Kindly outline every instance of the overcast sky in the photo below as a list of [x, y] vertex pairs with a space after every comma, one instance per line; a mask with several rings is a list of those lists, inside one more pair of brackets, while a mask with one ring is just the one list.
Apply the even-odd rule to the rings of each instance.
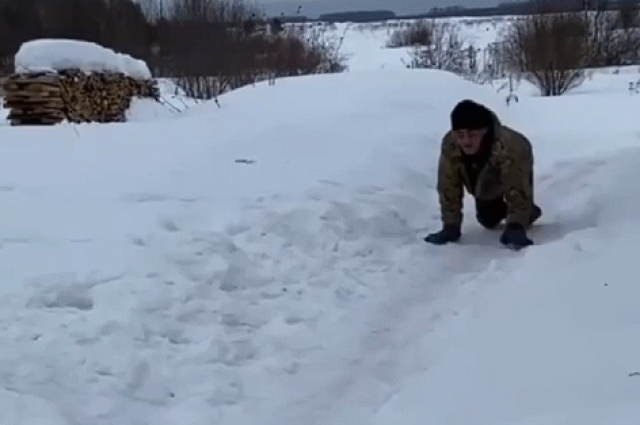
[[256, 3], [270, 15], [279, 15], [283, 13], [287, 15], [294, 14], [298, 5], [302, 5], [301, 14], [313, 18], [322, 13], [355, 10], [389, 9], [399, 14], [411, 14], [427, 12], [431, 7], [440, 6], [460, 5], [468, 7], [496, 5], [499, 1], [494, 0], [254, 0], [250, 3]]

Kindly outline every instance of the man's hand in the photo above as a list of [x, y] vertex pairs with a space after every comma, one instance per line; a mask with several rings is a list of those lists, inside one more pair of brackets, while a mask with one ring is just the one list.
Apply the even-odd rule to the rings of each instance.
[[436, 245], [442, 245], [451, 242], [455, 242], [459, 240], [461, 236], [461, 230], [459, 226], [453, 225], [444, 225], [442, 229], [438, 232], [430, 234], [423, 239], [427, 242]]

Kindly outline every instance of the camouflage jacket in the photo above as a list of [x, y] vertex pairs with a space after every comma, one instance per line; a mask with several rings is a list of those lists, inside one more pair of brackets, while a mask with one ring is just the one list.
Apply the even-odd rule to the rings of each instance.
[[463, 218], [463, 188], [478, 199], [493, 199], [503, 196], [507, 205], [507, 223], [517, 223], [528, 226], [533, 204], [533, 156], [531, 144], [524, 135], [500, 123], [499, 119], [494, 116], [494, 130], [495, 138], [488, 161], [480, 171], [475, 187], [471, 187], [462, 159], [463, 152], [457, 144], [451, 131], [446, 134], [442, 140], [441, 151], [438, 167], [438, 180], [437, 185], [443, 224], [461, 225]]

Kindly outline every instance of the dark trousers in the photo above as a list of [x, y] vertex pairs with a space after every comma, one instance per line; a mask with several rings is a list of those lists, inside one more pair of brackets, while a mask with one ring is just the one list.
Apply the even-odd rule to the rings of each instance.
[[480, 200], [476, 199], [475, 203], [477, 220], [484, 228], [493, 229], [507, 216], [507, 206], [503, 198], [499, 198], [490, 200]]
[[[499, 225], [503, 219], [505, 219], [507, 215], [507, 206], [503, 196], [499, 198], [490, 200], [480, 200], [476, 199], [475, 203], [476, 209], [476, 217], [478, 222], [484, 227], [488, 229], [492, 229]], [[532, 224], [541, 216], [542, 212], [538, 206], [534, 204], [532, 207], [531, 215], [529, 224]]]
[[[476, 217], [478, 222], [485, 228], [492, 229], [499, 225], [507, 216], [507, 206], [503, 197], [490, 200], [480, 200], [476, 199]], [[532, 208], [530, 225], [541, 216], [542, 212], [538, 206], [534, 204]], [[529, 181], [531, 185], [531, 189], [533, 194], [533, 185], [534, 181], [532, 172], [529, 176]]]

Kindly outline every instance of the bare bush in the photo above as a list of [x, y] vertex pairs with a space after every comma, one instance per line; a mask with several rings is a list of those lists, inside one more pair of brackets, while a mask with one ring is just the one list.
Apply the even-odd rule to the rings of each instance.
[[518, 74], [538, 87], [542, 95], [549, 96], [560, 95], [580, 85], [585, 80], [585, 69], [593, 67], [631, 65], [640, 63], [640, 13], [634, 0], [621, 0], [613, 4], [605, 0], [597, 0], [595, 6], [582, 11], [558, 12], [553, 10], [553, 1], [533, 0], [535, 13], [519, 18], [511, 24], [501, 42], [501, 57], [508, 72]]
[[599, 0], [595, 12], [585, 12], [589, 25], [591, 49], [590, 59], [588, 66], [595, 67], [628, 65], [640, 63], [640, 24], [640, 14], [637, 3], [633, 0], [620, 0], [615, 3], [615, 9], [605, 0]]
[[154, 13], [161, 16], [157, 21], [156, 54], [152, 62], [158, 74], [175, 79], [178, 85], [191, 96], [204, 99], [212, 98], [226, 91], [264, 80], [274, 81], [279, 77], [309, 74], [320, 72], [341, 72], [344, 68], [344, 59], [339, 54], [339, 46], [322, 39], [309, 37], [308, 32], [285, 28], [276, 20], [266, 23], [256, 18], [258, 12], [238, 0], [176, 0], [171, 8], [165, 9], [163, 13]]
[[160, 10], [156, 10], [154, 15], [155, 25], [153, 56], [147, 61], [153, 70], [154, 75], [171, 78], [185, 91], [188, 96], [205, 99], [212, 98], [226, 89], [225, 76], [236, 73], [239, 60], [236, 54], [223, 55], [222, 53], [238, 45], [237, 39], [244, 35], [239, 33], [239, 28], [251, 15], [250, 10], [243, 9], [241, 4], [233, 4], [203, 0], [179, 0]]
[[412, 59], [412, 67], [417, 68], [424, 68], [444, 70], [458, 73], [462, 73], [462, 54], [463, 44], [460, 35], [459, 30], [456, 26], [440, 22], [434, 20], [431, 25], [430, 43], [425, 45], [417, 45], [411, 53]]
[[410, 68], [419, 68], [443, 70], [465, 76], [474, 75], [477, 71], [477, 53], [474, 47], [463, 39], [458, 25], [434, 19], [420, 21], [416, 24], [392, 36], [390, 43], [398, 43], [404, 40], [411, 42], [412, 48], [410, 52], [410, 62], [405, 65]]
[[585, 79], [585, 67], [589, 62], [591, 53], [590, 34], [590, 26], [585, 14], [581, 12], [548, 13], [541, 10], [537, 13], [522, 17], [514, 22], [509, 28], [503, 40], [504, 58], [506, 62], [507, 69], [538, 87], [542, 96], [555, 96], [560, 95], [580, 85]]
[[346, 27], [341, 35], [331, 35], [331, 31], [336, 27], [326, 26], [319, 26], [313, 27], [306, 31], [294, 28], [287, 32], [288, 35], [299, 40], [304, 40], [308, 53], [307, 58], [310, 59], [307, 65], [308, 73], [336, 73], [345, 71], [348, 55], [344, 54], [341, 49], [343, 44], [347, 29]]
[[417, 45], [428, 46], [432, 44], [432, 38], [435, 31], [435, 20], [420, 19], [413, 22], [406, 28], [394, 30], [386, 44], [386, 48], [392, 48], [409, 47]]

